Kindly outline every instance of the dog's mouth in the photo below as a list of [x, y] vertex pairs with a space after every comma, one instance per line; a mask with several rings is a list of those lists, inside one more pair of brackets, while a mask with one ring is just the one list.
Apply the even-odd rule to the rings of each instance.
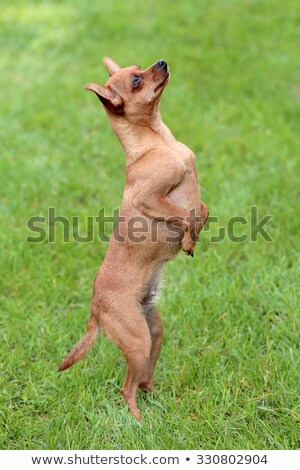
[[166, 83], [165, 82], [169, 79], [170, 74], [168, 70], [166, 74], [166, 75], [163, 80], [162, 85]]
[[155, 92], [159, 89], [163, 87], [166, 84], [168, 80], [170, 75], [169, 71], [167, 71], [165, 76], [161, 83], [155, 88]]

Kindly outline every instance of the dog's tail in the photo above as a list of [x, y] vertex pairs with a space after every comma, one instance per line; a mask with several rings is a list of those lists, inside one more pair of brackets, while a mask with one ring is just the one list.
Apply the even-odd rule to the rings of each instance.
[[59, 366], [58, 370], [59, 372], [69, 368], [75, 363], [81, 359], [87, 354], [96, 338], [98, 334], [99, 330], [99, 324], [97, 320], [94, 315], [91, 315], [87, 328], [85, 335], [82, 338], [74, 347], [64, 359]]

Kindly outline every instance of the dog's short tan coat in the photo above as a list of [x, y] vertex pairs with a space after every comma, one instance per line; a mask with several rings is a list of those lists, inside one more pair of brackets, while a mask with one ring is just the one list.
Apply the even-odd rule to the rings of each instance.
[[[59, 371], [67, 369], [87, 353], [97, 335], [99, 328], [120, 347], [127, 361], [126, 377], [121, 391], [131, 413], [140, 421], [141, 417], [136, 402], [137, 387], [151, 390], [153, 386], [153, 373], [163, 337], [163, 325], [155, 303], [159, 286], [160, 272], [165, 262], [173, 258], [181, 249], [187, 254], [192, 255], [200, 231], [208, 216], [208, 208], [201, 201], [195, 166], [195, 155], [189, 148], [176, 140], [162, 120], [159, 111], [160, 97], [169, 79], [168, 65], [161, 60], [145, 70], [137, 66], [121, 68], [110, 58], [103, 59], [111, 77], [104, 86], [94, 83], [86, 84], [86, 89], [94, 91], [103, 104], [112, 127], [123, 147], [126, 155], [126, 182], [117, 225], [113, 234], [104, 260], [95, 278], [91, 306], [91, 315], [85, 335], [60, 364]], [[133, 234], [134, 226], [138, 234]]]

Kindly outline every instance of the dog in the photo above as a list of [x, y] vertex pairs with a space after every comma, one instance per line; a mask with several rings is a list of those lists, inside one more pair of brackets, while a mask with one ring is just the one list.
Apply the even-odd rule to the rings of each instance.
[[162, 121], [159, 110], [160, 97], [170, 78], [169, 66], [161, 59], [143, 71], [138, 65], [122, 68], [112, 59], [105, 57], [104, 61], [110, 76], [105, 85], [90, 82], [84, 88], [94, 92], [103, 104], [112, 128], [123, 146], [126, 156], [126, 182], [118, 219], [104, 260], [94, 280], [90, 319], [88, 323], [86, 333], [61, 363], [58, 370], [63, 371], [85, 356], [91, 347], [100, 330], [122, 350], [127, 363], [126, 376], [121, 392], [131, 414], [141, 422], [141, 416], [136, 402], [137, 388], [152, 390], [154, 369], [159, 353], [163, 337], [163, 324], [156, 305], [163, 265], [177, 255], [180, 250], [192, 256], [200, 232], [208, 216], [208, 208], [201, 200], [195, 165], [195, 155], [188, 147], [176, 140], [169, 129]]

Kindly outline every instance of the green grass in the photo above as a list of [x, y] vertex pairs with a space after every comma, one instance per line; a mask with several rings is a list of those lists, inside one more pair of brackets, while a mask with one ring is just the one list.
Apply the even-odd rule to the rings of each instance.
[[[1, 266], [1, 343], [0, 448], [11, 449], [217, 449], [299, 449], [299, 216], [300, 128], [299, 7], [297, 0], [268, 0], [131, 1], [17, 1], [1, 3], [0, 116]], [[87, 81], [105, 82], [107, 75], [100, 58], [111, 55], [123, 65], [137, 63], [145, 67], [161, 58], [168, 60], [173, 76], [164, 94], [161, 107], [163, 117], [177, 138], [195, 150], [203, 199], [220, 222], [211, 227], [214, 232], [234, 215], [248, 217], [251, 204], [259, 207], [259, 215], [274, 215], [267, 227], [273, 241], [233, 243], [228, 240], [211, 244], [209, 232], [203, 234], [194, 259], [181, 255], [165, 269], [166, 287], [159, 303], [165, 326], [165, 339], [156, 372], [156, 389], [154, 395], [139, 393], [138, 402], [144, 418], [143, 427], [130, 417], [119, 393], [126, 367], [119, 350], [102, 335], [85, 360], [64, 374], [55, 373], [60, 360], [83, 334], [88, 316], [93, 279], [108, 246], [97, 240], [87, 244], [64, 243], [60, 232], [55, 243], [27, 244], [27, 219], [34, 215], [47, 216], [47, 207], [55, 207], [57, 214], [80, 217], [83, 233], [85, 217], [105, 207], [108, 214], [120, 204], [124, 181], [124, 155], [96, 98], [82, 89]]]

